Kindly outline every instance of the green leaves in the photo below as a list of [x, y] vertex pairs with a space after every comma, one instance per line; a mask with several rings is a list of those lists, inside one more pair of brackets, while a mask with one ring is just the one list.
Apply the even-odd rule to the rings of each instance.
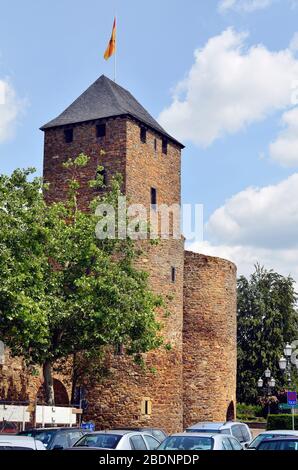
[[[24, 356], [28, 364], [41, 365], [46, 361], [54, 362], [66, 358], [71, 354], [97, 352], [106, 345], [123, 344], [130, 354], [137, 356], [161, 345], [160, 326], [155, 317], [155, 309], [163, 304], [162, 299], [149, 291], [147, 275], [135, 269], [134, 263], [137, 253], [131, 240], [98, 240], [95, 236], [95, 229], [98, 219], [92, 210], [85, 212], [78, 210], [77, 203], [79, 184], [75, 174], [88, 163], [89, 158], [81, 154], [77, 159], [69, 161], [63, 166], [69, 170], [69, 190], [67, 200], [47, 206], [42, 195], [47, 190], [40, 178], [32, 178], [33, 170], [17, 170], [10, 176], [0, 175], [0, 337], [11, 350], [12, 354]], [[111, 191], [91, 202], [90, 207], [95, 208], [99, 200], [107, 201], [116, 207], [122, 181], [117, 177], [112, 183]]]
[[294, 286], [294, 280], [290, 277], [284, 277], [273, 271], [269, 271], [257, 264], [255, 271], [250, 278], [240, 277], [238, 281], [238, 380], [237, 393], [239, 402], [255, 403], [259, 393], [257, 386], [257, 381], [263, 374], [266, 368], [270, 368], [280, 387], [284, 384], [284, 379], [278, 368], [278, 362], [286, 343], [298, 339], [298, 317], [296, 305], [297, 299]]

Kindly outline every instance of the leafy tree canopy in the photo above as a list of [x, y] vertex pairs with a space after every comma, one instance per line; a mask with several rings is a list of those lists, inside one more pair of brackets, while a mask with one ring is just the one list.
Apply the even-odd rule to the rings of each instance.
[[257, 386], [257, 381], [263, 374], [266, 368], [269, 367], [277, 381], [279, 388], [284, 385], [284, 378], [279, 369], [278, 363], [286, 343], [291, 342], [298, 339], [298, 315], [296, 305], [297, 297], [295, 291], [294, 280], [290, 277], [285, 277], [271, 270], [267, 270], [256, 264], [255, 271], [248, 279], [241, 275], [238, 281], [238, 372], [237, 395], [238, 401], [245, 403], [256, 403], [259, 393]]
[[[133, 262], [137, 254], [134, 243], [130, 240], [98, 240], [95, 235], [95, 228], [100, 218], [94, 214], [98, 202], [108, 202], [116, 208], [121, 185], [119, 179], [114, 179], [111, 190], [91, 202], [89, 211], [83, 211], [77, 208], [79, 185], [76, 175], [80, 168], [88, 163], [88, 157], [81, 155], [77, 159], [68, 161], [65, 166], [69, 169], [68, 196], [65, 201], [47, 205], [44, 196], [46, 190], [40, 178], [33, 178], [34, 169], [17, 170], [10, 176], [0, 175], [0, 337], [10, 349], [12, 356], [23, 356], [28, 364], [43, 366], [46, 380], [47, 401], [53, 403], [52, 377], [52, 367], [55, 362], [72, 354], [84, 352], [119, 343], [125, 345], [129, 354], [137, 355], [161, 346], [160, 325], [155, 318], [155, 310], [162, 305], [162, 299], [153, 294], [148, 287], [148, 274], [136, 269]], [[104, 184], [99, 170], [97, 179], [89, 184], [95, 188]]]

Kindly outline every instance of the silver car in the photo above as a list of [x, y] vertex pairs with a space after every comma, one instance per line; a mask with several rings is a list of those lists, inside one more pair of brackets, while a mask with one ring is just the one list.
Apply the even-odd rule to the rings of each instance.
[[160, 444], [161, 442], [148, 433], [142, 432], [135, 432], [122, 430], [112, 430], [110, 431], [100, 431], [86, 434], [74, 444], [73, 448], [92, 448], [114, 450], [155, 450]]
[[174, 434], [166, 438], [158, 448], [157, 451], [201, 451], [226, 450], [230, 451], [237, 450], [243, 450], [242, 446], [237, 439], [231, 436], [218, 433], [215, 434], [203, 432], [205, 433], [184, 433]]
[[252, 439], [252, 435], [249, 427], [245, 424], [240, 422], [232, 421], [225, 422], [200, 422], [186, 429], [186, 433], [191, 433], [195, 432], [202, 433], [206, 432], [207, 433], [218, 434], [216, 433], [232, 436], [238, 440], [242, 445], [244, 447], [250, 443]]
[[0, 451], [3, 450], [40, 450], [45, 451], [46, 449], [42, 442], [32, 437], [12, 435], [0, 435]]
[[298, 437], [298, 431], [288, 430], [274, 430], [272, 431], [266, 431], [261, 433], [248, 445], [245, 447], [249, 450], [255, 450], [259, 445], [262, 441], [281, 437]]

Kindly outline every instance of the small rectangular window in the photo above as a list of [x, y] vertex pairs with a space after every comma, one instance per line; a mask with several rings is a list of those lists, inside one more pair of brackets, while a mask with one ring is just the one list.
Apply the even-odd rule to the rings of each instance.
[[168, 148], [168, 142], [166, 138], [163, 138], [162, 141], [162, 152], [163, 154], [167, 154]]
[[100, 138], [105, 137], [106, 133], [106, 124], [98, 124], [96, 127], [96, 132], [97, 138]]
[[151, 188], [151, 204], [152, 206], [156, 206], [157, 202], [157, 192], [156, 188], [152, 187]]
[[171, 269], [171, 279], [174, 284], [176, 280], [176, 269], [177, 268], [173, 267]]
[[70, 143], [73, 142], [73, 129], [68, 129], [64, 130], [64, 135], [65, 141], [66, 143]]
[[156, 153], [157, 150], [157, 140], [155, 137], [154, 142], [154, 149]]
[[142, 143], [146, 143], [147, 137], [147, 133], [146, 128], [142, 126], [140, 129], [140, 139]]
[[142, 415], [149, 416], [152, 414], [152, 400], [149, 398], [143, 398], [142, 401], [141, 407]]

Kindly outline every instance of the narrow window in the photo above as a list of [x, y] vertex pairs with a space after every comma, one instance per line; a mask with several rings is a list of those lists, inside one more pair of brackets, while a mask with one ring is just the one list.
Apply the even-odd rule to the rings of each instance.
[[96, 179], [99, 176], [103, 177], [102, 178], [102, 182], [105, 187], [107, 184], [107, 173], [104, 167], [102, 170], [98, 170], [96, 174]]
[[171, 267], [171, 279], [174, 284], [176, 281], [176, 269], [175, 267]]
[[105, 137], [106, 133], [106, 124], [100, 124], [96, 126], [96, 134], [97, 138], [100, 138]]
[[152, 400], [149, 398], [143, 398], [142, 401], [141, 407], [142, 411], [142, 415], [149, 416], [152, 414]]
[[157, 150], [157, 140], [155, 137], [154, 142], [154, 149], [156, 153]]
[[162, 141], [162, 152], [163, 154], [167, 154], [168, 148], [168, 142], [166, 138], [163, 138]]
[[157, 202], [157, 189], [153, 187], [151, 187], [151, 204], [152, 206], [156, 206]]
[[140, 126], [140, 139], [142, 143], [146, 143], [147, 137], [147, 133], [146, 128], [142, 126], [141, 128]]
[[64, 130], [64, 135], [65, 141], [66, 143], [70, 143], [73, 142], [73, 129], [68, 129]]

